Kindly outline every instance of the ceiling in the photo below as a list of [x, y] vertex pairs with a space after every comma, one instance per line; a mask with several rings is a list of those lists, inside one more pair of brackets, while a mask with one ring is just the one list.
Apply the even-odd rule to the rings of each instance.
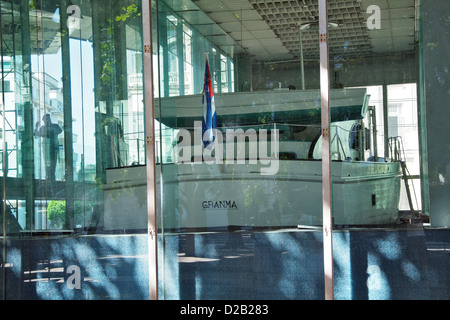
[[[232, 54], [250, 54], [255, 60], [268, 61], [294, 59], [300, 56], [299, 24], [318, 22], [318, 0], [167, 0], [175, 11], [179, 15], [227, 53]], [[396, 52], [411, 52], [414, 48], [417, 37], [418, 0], [328, 0], [329, 21], [340, 24], [338, 28], [330, 30], [329, 40], [330, 55], [350, 57], [358, 55], [375, 55]], [[301, 32], [304, 55], [305, 59], [318, 59], [318, 30], [310, 30]], [[367, 7], [376, 4], [380, 9], [381, 29], [368, 29], [367, 20], [374, 12], [367, 13]]]
[[[300, 58], [299, 24], [318, 22], [318, 0], [163, 0], [175, 13], [229, 55], [242, 54], [250, 55], [257, 61], [280, 61]], [[329, 21], [338, 23], [339, 27], [331, 30], [329, 35], [330, 57], [344, 58], [363, 55], [378, 55], [395, 52], [413, 52], [417, 37], [418, 0], [328, 0]], [[39, 32], [31, 34], [32, 46], [48, 52], [57, 50], [60, 46], [57, 35], [59, 22], [54, 20], [53, 12], [37, 11], [36, 15], [42, 15], [42, 21], [47, 21], [44, 28], [40, 25], [34, 26], [44, 30], [39, 38]], [[305, 60], [317, 60], [319, 55], [318, 30], [302, 31], [301, 35]], [[381, 28], [370, 30], [367, 26], [367, 20], [372, 14], [366, 12], [368, 7], [374, 4], [380, 8]], [[18, 28], [19, 16], [13, 21], [8, 20], [9, 15], [4, 15], [3, 29]], [[83, 30], [90, 30], [91, 18], [85, 17], [81, 21]], [[13, 43], [12, 32], [4, 32], [4, 42]], [[2, 13], [10, 10], [6, 2], [2, 2]], [[89, 39], [93, 34], [80, 34], [81, 39]], [[36, 21], [41, 21], [41, 17], [36, 16]]]

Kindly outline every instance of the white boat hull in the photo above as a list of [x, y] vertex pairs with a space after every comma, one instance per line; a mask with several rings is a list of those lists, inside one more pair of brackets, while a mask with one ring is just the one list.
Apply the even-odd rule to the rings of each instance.
[[[163, 165], [163, 200], [159, 209], [164, 212], [160, 220], [166, 230], [238, 227], [267, 227], [271, 228], [294, 227], [301, 225], [320, 226], [322, 222], [322, 190], [321, 161], [313, 160], [287, 161], [281, 159], [278, 174], [271, 176], [260, 175], [261, 165], [257, 164], [171, 164]], [[399, 163], [384, 163], [341, 161], [334, 161], [332, 165], [333, 187], [333, 216], [335, 225], [381, 225], [397, 223], [399, 195], [401, 177]], [[105, 188], [105, 210], [104, 225], [107, 230], [146, 228], [147, 223], [145, 167], [132, 167], [109, 170], [109, 180]], [[158, 183], [158, 200], [161, 189]]]

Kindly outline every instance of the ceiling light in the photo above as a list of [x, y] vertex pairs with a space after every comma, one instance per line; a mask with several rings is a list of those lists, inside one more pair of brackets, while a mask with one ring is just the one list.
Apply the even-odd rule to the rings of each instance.
[[[317, 22], [311, 22], [309, 23], [303, 23], [299, 25], [300, 29], [300, 30], [304, 31], [305, 30], [318, 30], [319, 28], [319, 23]], [[336, 29], [341, 25], [335, 22], [329, 22], [328, 24], [328, 28], [331, 29]]]

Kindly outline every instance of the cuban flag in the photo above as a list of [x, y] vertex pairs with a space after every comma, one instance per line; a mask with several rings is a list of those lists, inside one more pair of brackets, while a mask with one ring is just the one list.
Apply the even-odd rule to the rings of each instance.
[[202, 102], [204, 107], [204, 112], [202, 124], [202, 131], [203, 143], [205, 148], [211, 149], [214, 143], [216, 135], [217, 125], [217, 117], [214, 98], [213, 89], [211, 78], [209, 65], [207, 57], [206, 62], [204, 85], [203, 96]]

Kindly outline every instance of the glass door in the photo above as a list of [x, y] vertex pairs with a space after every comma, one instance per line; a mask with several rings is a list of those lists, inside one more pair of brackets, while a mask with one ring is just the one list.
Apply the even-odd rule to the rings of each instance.
[[[169, 299], [324, 299], [322, 231], [322, 183], [320, 147], [321, 126], [320, 95], [318, 83], [309, 80], [305, 90], [300, 89], [301, 70], [299, 61], [293, 63], [299, 56], [298, 28], [289, 33], [297, 43], [289, 47], [275, 36], [276, 30], [265, 6], [254, 3], [216, 5], [208, 2], [194, 2], [158, 1], [157, 6], [158, 18], [158, 55], [159, 77], [155, 103], [162, 156], [156, 170], [160, 173], [160, 191], [162, 251], [160, 279], [162, 286], [159, 297]], [[318, 63], [319, 55], [311, 53], [311, 59]], [[314, 70], [307, 71], [308, 80], [314, 77]], [[294, 14], [302, 15], [299, 6]]]
[[[409, 297], [408, 286], [413, 285], [412, 271], [421, 268], [426, 255], [424, 226], [429, 220], [427, 215], [422, 212], [420, 186], [415, 182], [420, 181], [420, 167], [417, 119], [418, 106], [416, 97], [418, 78], [417, 68], [418, 24], [418, 8], [415, 1], [358, 1], [339, 6], [329, 1], [329, 36], [330, 84], [332, 89], [348, 93], [361, 89], [365, 97], [365, 102], [359, 110], [357, 118], [340, 121], [332, 120], [332, 150], [334, 238], [335, 282], [348, 289], [336, 291], [336, 299], [392, 299]], [[402, 271], [396, 275], [389, 263], [393, 263]], [[348, 253], [340, 249], [348, 248]]]

